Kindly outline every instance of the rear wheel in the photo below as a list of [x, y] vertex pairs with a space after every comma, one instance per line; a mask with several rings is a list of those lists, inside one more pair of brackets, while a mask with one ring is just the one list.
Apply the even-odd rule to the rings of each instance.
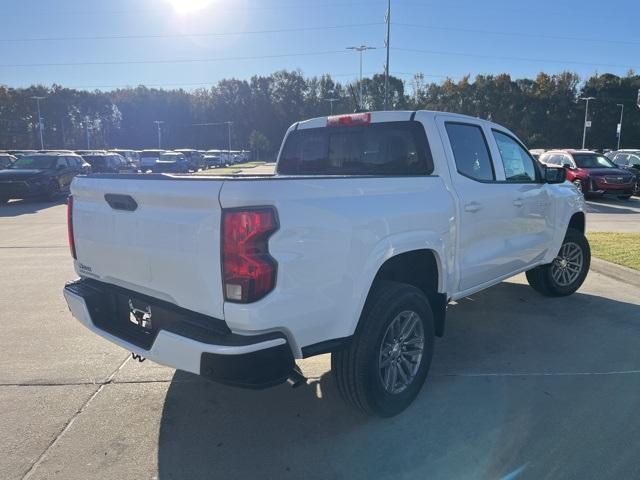
[[61, 193], [59, 184], [55, 181], [51, 181], [47, 189], [46, 198], [49, 201], [53, 201], [57, 200], [57, 199]]
[[572, 294], [582, 285], [589, 271], [591, 255], [589, 243], [583, 233], [578, 230], [569, 228], [557, 257], [550, 264], [539, 266], [525, 273], [529, 283], [536, 291], [547, 296], [566, 296]]
[[377, 282], [364, 309], [356, 334], [348, 347], [332, 354], [332, 371], [336, 378], [338, 389], [346, 402], [367, 414], [387, 417], [395, 415], [406, 409], [417, 396], [426, 379], [433, 355], [434, 329], [433, 314], [427, 298], [422, 291], [410, 285], [393, 282]]

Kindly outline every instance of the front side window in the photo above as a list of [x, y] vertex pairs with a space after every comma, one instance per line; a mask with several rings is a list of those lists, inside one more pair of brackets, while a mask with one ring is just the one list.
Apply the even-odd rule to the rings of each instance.
[[287, 137], [278, 164], [278, 173], [288, 175], [429, 175], [433, 170], [431, 154], [423, 126], [417, 122], [408, 121], [404, 122], [383, 122], [360, 126], [314, 128], [291, 131]]
[[503, 165], [505, 173], [505, 181], [515, 183], [528, 183], [536, 181], [536, 168], [533, 160], [527, 150], [522, 147], [515, 139], [499, 131], [493, 130], [493, 135], [496, 141]]
[[495, 178], [491, 157], [489, 151], [482, 129], [477, 125], [454, 123], [447, 123], [445, 124], [458, 172], [465, 176], [475, 180], [484, 181], [493, 181]]

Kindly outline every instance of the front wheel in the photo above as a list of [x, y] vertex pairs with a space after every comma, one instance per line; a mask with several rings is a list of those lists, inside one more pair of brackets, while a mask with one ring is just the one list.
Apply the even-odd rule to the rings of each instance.
[[547, 296], [567, 296], [578, 290], [585, 280], [589, 270], [591, 257], [590, 246], [584, 234], [578, 230], [569, 228], [557, 257], [550, 264], [539, 266], [525, 273], [529, 283], [536, 291]]
[[361, 317], [359, 326], [350, 345], [344, 349], [332, 354], [331, 363], [339, 391], [346, 402], [367, 414], [388, 417], [398, 414], [407, 408], [417, 396], [426, 379], [433, 355], [434, 329], [433, 314], [428, 300], [422, 291], [410, 285], [386, 281], [377, 283], [373, 288]]

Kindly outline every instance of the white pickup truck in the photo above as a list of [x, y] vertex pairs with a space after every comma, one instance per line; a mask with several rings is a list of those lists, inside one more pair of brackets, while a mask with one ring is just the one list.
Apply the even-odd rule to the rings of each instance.
[[280, 151], [276, 176], [91, 175], [74, 179], [68, 204], [69, 242], [79, 280], [67, 284], [63, 292], [73, 315], [90, 330], [139, 356], [227, 384], [255, 388], [302, 380], [294, 360], [331, 352], [331, 365], [339, 389], [347, 401], [369, 414], [391, 416], [407, 408], [424, 384], [433, 354], [434, 337], [443, 335], [447, 304], [523, 272], [537, 292], [553, 296], [570, 295], [582, 285], [590, 267], [590, 249], [585, 236], [585, 204], [582, 195], [564, 178], [564, 170], [537, 165], [521, 142], [508, 130], [491, 122], [456, 114], [421, 111], [359, 113], [301, 121], [289, 128]]

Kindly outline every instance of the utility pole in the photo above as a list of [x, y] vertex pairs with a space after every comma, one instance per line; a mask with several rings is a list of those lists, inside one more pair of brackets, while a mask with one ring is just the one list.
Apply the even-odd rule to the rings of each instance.
[[385, 40], [386, 54], [385, 72], [384, 87], [384, 110], [388, 110], [389, 96], [389, 73], [390, 51], [390, 40], [391, 18], [391, 0], [388, 0], [388, 6], [385, 18], [385, 21], [387, 25], [387, 31]]
[[333, 115], [334, 109], [333, 104], [338, 101], [340, 100], [337, 98], [331, 97], [333, 98], [327, 98], [323, 100], [330, 103], [330, 114]]
[[152, 123], [155, 123], [157, 127], [158, 143], [158, 149], [161, 149], [162, 139], [162, 130], [161, 125], [165, 123], [164, 121], [156, 120]]
[[37, 105], [38, 123], [38, 124], [40, 143], [41, 150], [45, 149], [44, 148], [43, 135], [43, 126], [40, 108], [40, 100], [44, 99], [47, 97], [39, 96], [34, 96], [30, 98], [37, 100], [36, 101]]
[[622, 125], [624, 109], [624, 104], [617, 104], [617, 106], [621, 108], [620, 116], [620, 120], [617, 126], [617, 150], [619, 150], [621, 141]]
[[588, 117], [589, 101], [591, 100], [595, 100], [595, 97], [582, 97], [578, 99], [581, 100], [586, 101], [585, 115], [584, 120], [583, 134], [582, 145], [582, 149], [586, 148], [585, 147], [586, 138], [586, 134], [588, 126], [588, 123], [590, 128], [590, 121], [589, 123], [588, 121]]
[[346, 47], [346, 49], [355, 51], [359, 52], [359, 103], [358, 107], [360, 110], [363, 106], [363, 86], [362, 82], [363, 78], [363, 52], [367, 50], [372, 50], [376, 48], [364, 45], [360, 46], [356, 46]]

